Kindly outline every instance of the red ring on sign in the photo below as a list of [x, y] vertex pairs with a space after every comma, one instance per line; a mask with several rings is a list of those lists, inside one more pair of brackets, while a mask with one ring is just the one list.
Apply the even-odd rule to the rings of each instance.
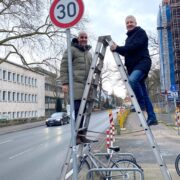
[[57, 4], [60, 0], [54, 0], [54, 1], [51, 6], [50, 11], [50, 18], [53, 23], [57, 26], [63, 28], [68, 28], [73, 26], [80, 21], [81, 18], [84, 12], [84, 5], [82, 1], [83, 0], [76, 0], [79, 6], [79, 13], [77, 17], [72, 22], [68, 23], [61, 23], [58, 21], [56, 19], [54, 15], [54, 10]]

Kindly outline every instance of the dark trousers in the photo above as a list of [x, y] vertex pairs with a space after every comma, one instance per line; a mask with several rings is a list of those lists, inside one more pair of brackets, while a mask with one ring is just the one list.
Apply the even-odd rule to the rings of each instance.
[[[79, 109], [80, 108], [81, 100], [75, 100], [74, 103], [75, 117], [75, 123], [77, 118]], [[84, 118], [82, 117], [79, 128], [82, 128], [83, 126], [83, 122]]]

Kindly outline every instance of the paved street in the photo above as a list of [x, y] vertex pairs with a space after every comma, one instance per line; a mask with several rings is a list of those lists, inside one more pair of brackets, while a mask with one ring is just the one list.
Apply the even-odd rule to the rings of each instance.
[[[121, 135], [116, 136], [116, 140], [115, 145], [120, 146], [122, 152], [133, 153], [139, 165], [143, 168], [145, 176], [145, 180], [163, 180], [160, 170], [156, 162], [156, 160], [149, 144], [148, 144], [146, 136], [143, 130], [139, 125], [140, 123], [136, 114], [137, 113], [131, 113], [128, 117], [127, 121], [125, 125], [125, 130], [121, 131]], [[156, 126], [152, 126], [151, 129], [155, 139], [160, 147], [161, 153], [166, 163], [171, 175], [173, 180], [180, 180], [175, 171], [174, 164], [175, 159], [177, 155], [180, 151], [180, 146], [179, 139], [180, 141], [180, 136], [178, 136], [177, 131], [170, 126], [166, 126], [165, 123], [161, 123]], [[41, 126], [43, 122], [32, 125], [32, 124], [18, 126], [4, 128], [0, 129], [1, 134], [11, 131], [15, 131], [21, 128], [30, 128], [30, 126]], [[103, 122], [108, 122], [108, 115], [106, 114], [105, 120], [101, 114], [97, 113], [93, 123], [95, 125], [94, 127], [90, 125], [90, 130], [98, 131], [99, 120], [103, 120]], [[106, 152], [105, 145], [105, 135], [103, 134], [99, 136], [99, 143], [95, 143], [93, 146], [94, 151], [98, 151], [101, 149]], [[36, 128], [32, 131], [37, 134], [41, 133], [41, 131], [47, 130], [47, 128], [43, 127]], [[54, 133], [59, 133], [59, 131], [63, 127], [59, 127], [55, 128], [50, 128], [50, 129], [54, 138]], [[23, 137], [28, 137], [33, 132], [26, 130], [25, 131], [17, 133], [17, 135], [28, 132], [28, 136], [23, 134]], [[37, 150], [40, 154], [44, 151], [44, 147], [40, 144], [37, 148], [43, 147], [43, 149]], [[12, 156], [8, 161], [16, 159], [16, 156]], [[107, 124], [105, 123], [101, 129], [106, 129]], [[40, 176], [34, 173], [33, 173], [35, 178], [35, 179]], [[14, 133], [10, 133], [9, 135], [15, 138]], [[91, 136], [94, 136], [94, 133], [87, 133]], [[52, 166], [58, 168], [58, 163]], [[29, 144], [33, 142], [32, 140], [28, 140]], [[42, 158], [40, 162], [42, 161], [42, 159], [47, 161], [47, 158]], [[30, 168], [29, 166], [28, 173], [31, 172]], [[27, 152], [22, 151], [27, 154], [31, 149]], [[42, 138], [37, 137], [37, 140]], [[2, 166], [3, 170], [6, 167]], [[15, 148], [19, 146], [14, 145]], [[27, 171], [23, 172], [27, 174]], [[17, 165], [19, 164], [16, 160]], [[25, 142], [21, 144], [26, 144]], [[30, 152], [35, 152], [34, 150]], [[51, 160], [55, 161], [53, 158]], [[39, 161], [37, 159], [36, 163]], [[47, 142], [44, 143], [47, 145]], [[27, 177], [31, 178], [32, 176]], [[161, 121], [163, 120], [161, 117]], [[54, 140], [56, 141], [56, 137]], [[53, 141], [47, 141], [52, 142]]]
[[[15, 126], [11, 126], [3, 128], [0, 128], [0, 180], [60, 180], [60, 171], [63, 164], [70, 140], [71, 134], [70, 123], [62, 126], [50, 127], [46, 127], [44, 122], [31, 123]], [[89, 127], [91, 130], [103, 132], [105, 131], [109, 124], [109, 117], [107, 111], [98, 112], [92, 113], [90, 124]], [[98, 134], [93, 134], [93, 138], [97, 139]]]

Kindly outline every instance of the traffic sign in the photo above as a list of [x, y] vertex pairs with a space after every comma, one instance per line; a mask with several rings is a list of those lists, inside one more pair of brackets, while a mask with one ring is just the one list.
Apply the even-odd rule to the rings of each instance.
[[84, 5], [82, 1], [83, 0], [54, 0], [50, 8], [50, 18], [53, 23], [54, 24], [59, 27], [62, 28], [69, 28], [73, 26], [79, 22], [83, 14], [84, 10]]
[[171, 91], [171, 96], [175, 98], [178, 98], [178, 92], [176, 91]]
[[176, 86], [177, 85], [173, 84], [170, 86], [170, 90], [173, 92], [174, 92], [178, 91], [176, 90]]

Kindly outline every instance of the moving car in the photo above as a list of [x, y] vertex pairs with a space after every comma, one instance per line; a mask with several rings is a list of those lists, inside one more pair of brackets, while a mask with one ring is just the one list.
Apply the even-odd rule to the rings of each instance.
[[57, 113], [53, 113], [50, 118], [46, 119], [46, 125], [48, 126], [61, 125], [68, 124], [70, 121], [70, 119], [66, 112], [55, 112]]

